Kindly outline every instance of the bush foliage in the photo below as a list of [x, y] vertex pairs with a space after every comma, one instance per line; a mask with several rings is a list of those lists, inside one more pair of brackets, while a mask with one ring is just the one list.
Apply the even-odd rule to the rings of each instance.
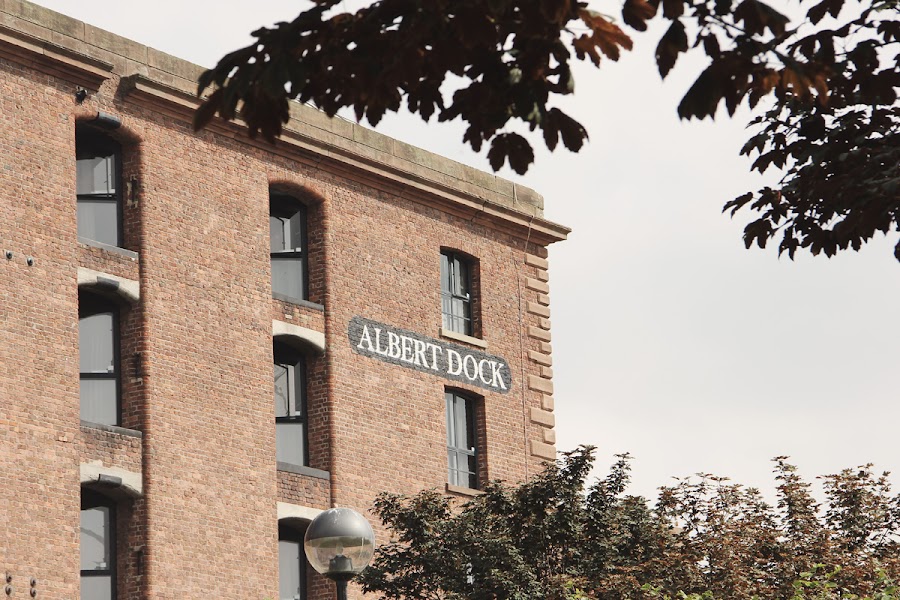
[[395, 600], [580, 599], [616, 600], [637, 598], [818, 600], [836, 598], [897, 599], [900, 574], [900, 496], [892, 495], [887, 475], [875, 473], [871, 464], [823, 477], [825, 502], [819, 505], [786, 457], [773, 459], [778, 501], [773, 507], [757, 491], [705, 473], [662, 488], [655, 506], [626, 492], [630, 468], [628, 455], [620, 455], [607, 476], [588, 484], [587, 479], [593, 463], [593, 448], [583, 447], [567, 454], [530, 481], [514, 487], [493, 481], [482, 494], [460, 505], [432, 489], [411, 497], [381, 494], [374, 509], [392, 534], [391, 541], [380, 546], [373, 563], [362, 575], [363, 588]]

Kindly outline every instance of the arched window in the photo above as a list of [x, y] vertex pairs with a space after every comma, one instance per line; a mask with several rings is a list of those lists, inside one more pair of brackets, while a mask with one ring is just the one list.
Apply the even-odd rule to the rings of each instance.
[[88, 127], [76, 127], [76, 179], [77, 201], [77, 228], [79, 237], [84, 238], [112, 246], [122, 246], [121, 226], [122, 222], [121, 197], [121, 152], [119, 144], [110, 138]]
[[307, 561], [303, 547], [303, 539], [304, 531], [284, 524], [279, 524], [279, 600], [306, 600], [307, 594], [307, 584], [306, 579]]
[[115, 596], [116, 547], [115, 504], [108, 498], [86, 489], [82, 489], [80, 528], [81, 600], [113, 600]]
[[475, 412], [476, 408], [474, 399], [455, 391], [447, 390], [445, 394], [446, 408], [448, 463], [448, 481], [450, 485], [474, 489], [478, 489], [478, 462], [480, 458], [476, 448]]
[[293, 197], [270, 192], [270, 250], [272, 277], [272, 290], [274, 294], [279, 294], [295, 300], [308, 300], [307, 251], [307, 213], [306, 206]]
[[476, 335], [473, 317], [473, 306], [475, 299], [475, 288], [473, 284], [473, 260], [449, 250], [442, 250], [441, 255], [441, 289], [442, 311], [442, 328], [448, 331], [469, 336]]
[[308, 466], [306, 392], [306, 362], [302, 354], [296, 350], [276, 341], [273, 345], [274, 369], [274, 396], [276, 420], [276, 439], [277, 461], [300, 466]]
[[79, 296], [79, 343], [81, 420], [104, 425], [120, 425], [120, 370], [118, 324], [118, 309], [116, 305], [92, 294], [82, 293]]

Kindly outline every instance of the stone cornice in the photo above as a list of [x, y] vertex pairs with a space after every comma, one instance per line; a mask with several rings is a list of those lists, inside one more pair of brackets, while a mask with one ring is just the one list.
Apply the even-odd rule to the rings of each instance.
[[97, 90], [103, 82], [112, 75], [113, 64], [86, 55], [61, 45], [48, 41], [0, 24], [0, 56], [9, 60], [32, 66], [41, 71], [73, 82], [89, 89]]
[[[536, 214], [543, 211], [535, 206], [542, 201], [532, 190], [508, 181], [514, 200], [522, 193], [524, 209], [532, 208], [531, 214], [508, 206], [492, 198], [496, 192], [421, 165], [392, 153], [355, 142], [347, 137], [319, 128], [302, 118], [314, 113], [317, 120], [337, 121], [335, 127], [349, 126], [360, 128], [349, 122], [332, 119], [312, 109], [300, 105], [275, 145], [249, 137], [242, 122], [230, 123], [216, 118], [208, 127], [211, 131], [237, 139], [246, 144], [342, 175], [382, 190], [420, 203], [434, 205], [446, 212], [505, 231], [543, 245], [566, 239], [570, 229], [544, 219]], [[122, 80], [122, 96], [174, 117], [191, 119], [200, 101], [192, 92], [137, 73]], [[453, 163], [461, 168], [484, 174], [474, 169]]]
[[[331, 118], [316, 109], [291, 102], [291, 118], [277, 144], [251, 139], [242, 125], [215, 120], [208, 129], [247, 145], [278, 154], [416, 202], [437, 207], [441, 210], [542, 245], [565, 239], [570, 229], [543, 219], [543, 198], [529, 188], [407, 144], [341, 118]], [[0, 0], [0, 56], [97, 91], [107, 78], [120, 85], [117, 92], [125, 99], [189, 121], [199, 103], [195, 95], [196, 81], [202, 67], [23, 0]]]

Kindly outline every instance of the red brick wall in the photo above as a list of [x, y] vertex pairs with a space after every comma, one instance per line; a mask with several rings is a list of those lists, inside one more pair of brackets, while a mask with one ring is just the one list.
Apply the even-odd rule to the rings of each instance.
[[147, 534], [148, 594], [155, 599], [210, 596], [261, 597], [274, 594], [272, 582], [277, 580], [277, 543], [274, 417], [272, 398], [271, 298], [269, 288], [267, 183], [248, 158], [206, 139], [186, 135], [184, 124], [177, 129], [153, 122], [159, 118], [123, 107], [122, 116], [142, 140], [141, 206], [143, 233], [141, 252], [142, 304], [146, 326], [145, 379], [148, 401], [145, 429]]
[[[332, 404], [336, 433], [333, 476], [336, 504], [367, 507], [378, 490], [411, 493], [427, 487], [443, 488], [447, 478], [444, 388], [451, 384], [483, 397], [488, 477], [516, 482], [537, 471], [539, 461], [526, 451], [526, 440], [540, 435], [531, 433], [524, 407], [539, 406], [539, 395], [523, 390], [521, 350], [533, 349], [525, 336], [519, 312], [519, 279], [524, 273], [525, 242], [410, 201], [345, 182], [326, 194], [329, 222], [327, 245], [331, 300], [326, 323], [330, 345], [327, 357], [334, 371], [334, 387], [341, 394]], [[482, 329], [488, 352], [507, 359], [513, 375], [513, 387], [508, 394], [488, 392], [356, 354], [347, 342], [348, 321], [356, 315], [437, 338], [441, 324], [440, 299], [440, 248], [455, 247], [479, 259]]]
[[330, 508], [330, 489], [329, 480], [285, 471], [278, 471], [277, 475], [278, 481], [278, 501], [323, 510]]
[[[139, 279], [139, 264], [137, 259], [98, 247], [80, 243], [77, 250], [78, 254], [78, 266], [135, 281]], [[124, 229], [130, 232], [134, 230], [134, 226], [129, 226]]]
[[76, 442], [82, 463], [99, 462], [106, 467], [114, 467], [137, 473], [141, 473], [142, 463], [142, 438], [95, 427], [82, 425], [80, 429], [80, 434]]
[[[193, 133], [186, 118], [164, 114], [121, 96], [116, 75], [80, 106], [74, 102], [72, 82], [60, 82], [0, 58], [0, 243], [16, 257], [0, 260], [0, 524], [0, 570], [9, 569], [19, 590], [30, 576], [40, 580], [40, 597], [75, 598], [78, 590], [78, 465], [93, 460], [143, 473], [144, 498], [119, 505], [119, 557], [121, 598], [261, 598], [277, 596], [277, 500], [314, 507], [350, 506], [365, 513], [380, 490], [405, 493], [446, 486], [447, 474], [444, 388], [450, 385], [480, 396], [478, 438], [484, 460], [479, 475], [516, 482], [536, 473], [541, 461], [529, 452], [529, 441], [543, 438], [545, 427], [529, 420], [530, 409], [541, 407], [542, 394], [527, 387], [527, 376], [542, 374], [526, 353], [547, 350], [528, 334], [528, 327], [549, 325], [523, 309], [540, 295], [523, 284], [539, 270], [525, 264], [525, 252], [546, 257], [546, 250], [520, 236], [437, 209], [429, 199], [398, 184], [322, 167], [306, 155], [293, 160], [215, 132]], [[440, 326], [440, 248], [455, 248], [478, 259], [478, 328], [489, 352], [508, 361], [514, 385], [507, 395], [489, 392], [359, 355], [352, 350], [346, 333], [351, 317], [360, 316], [438, 339]], [[79, 427], [76, 272], [79, 266], [141, 282], [141, 300], [122, 311], [123, 425], [144, 432], [139, 441]], [[126, 189], [124, 245], [139, 254], [138, 260], [78, 243], [76, 234], [74, 120], [95, 114], [98, 109], [120, 116]], [[330, 479], [276, 471], [272, 376], [272, 319], [294, 323], [326, 334], [326, 353], [308, 358], [310, 466], [330, 472]], [[325, 310], [271, 299], [267, 200], [271, 184], [290, 191], [309, 204], [310, 299]], [[310, 580], [317, 598], [334, 592], [318, 576]]]
[[[40, 598], [72, 598], [77, 596], [79, 557], [78, 549], [79, 487], [78, 453], [79, 417], [76, 260], [77, 254], [74, 185], [74, 141], [69, 86], [0, 58], [0, 304], [0, 532], [0, 571], [11, 574], [16, 596], [27, 597], [30, 577], [38, 579]], [[25, 263], [28, 256], [35, 258], [33, 267]], [[3, 251], [13, 251], [13, 258], [8, 260]]]

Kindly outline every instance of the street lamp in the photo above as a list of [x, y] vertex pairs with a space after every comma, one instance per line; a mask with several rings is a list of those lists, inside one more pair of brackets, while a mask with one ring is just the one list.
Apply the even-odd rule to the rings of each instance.
[[362, 515], [349, 508], [333, 508], [319, 514], [308, 526], [304, 540], [304, 549], [308, 560], [315, 570], [336, 582], [338, 600], [347, 600], [347, 582], [366, 568], [374, 553], [374, 533], [372, 527]]

